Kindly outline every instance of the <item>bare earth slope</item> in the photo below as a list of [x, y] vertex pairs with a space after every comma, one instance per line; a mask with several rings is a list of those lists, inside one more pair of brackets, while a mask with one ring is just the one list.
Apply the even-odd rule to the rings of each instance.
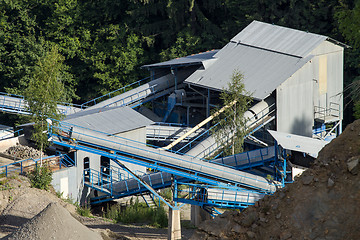
[[347, 127], [345, 131], [322, 150], [312, 167], [293, 183], [278, 191], [272, 196], [267, 196], [251, 207], [240, 213], [233, 211], [228, 211], [214, 219], [205, 221], [194, 235], [192, 239], [312, 239], [360, 239], [360, 176], [359, 169], [360, 147], [360, 121], [356, 121]]

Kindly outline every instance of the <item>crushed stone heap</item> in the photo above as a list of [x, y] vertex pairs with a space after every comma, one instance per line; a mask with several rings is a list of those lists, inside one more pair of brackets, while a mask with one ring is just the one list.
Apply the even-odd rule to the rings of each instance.
[[72, 217], [69, 212], [57, 203], [50, 203], [46, 208], [37, 215], [22, 226], [17, 230], [9, 235], [3, 238], [5, 240], [60, 240], [66, 239], [69, 240], [102, 240], [102, 237], [97, 233], [92, 231]]
[[348, 126], [342, 134], [322, 149], [313, 165], [300, 176], [294, 183], [288, 184], [283, 189], [279, 189], [273, 196], [266, 196], [255, 204], [240, 213], [236, 211], [227, 211], [214, 219], [203, 222], [191, 239], [279, 239], [284, 240], [289, 239], [350, 239], [360, 239], [360, 163], [360, 119]]
[[12, 156], [16, 156], [18, 158], [23, 159], [27, 159], [31, 158], [36, 159], [40, 158], [40, 151], [31, 147], [22, 145], [15, 145], [17, 146], [12, 146], [7, 149], [4, 153]]

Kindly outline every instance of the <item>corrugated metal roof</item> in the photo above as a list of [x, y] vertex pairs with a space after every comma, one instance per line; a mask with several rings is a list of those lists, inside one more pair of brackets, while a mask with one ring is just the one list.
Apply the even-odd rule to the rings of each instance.
[[185, 82], [191, 84], [220, 91], [226, 88], [231, 78], [232, 73], [237, 70], [244, 74], [244, 82], [246, 90], [253, 93], [253, 97], [261, 100], [265, 98], [313, 57], [310, 53], [313, 50], [324, 41], [330, 38], [320, 35], [283, 27], [255, 21], [253, 21], [230, 41], [227, 45], [216, 53], [211, 60], [206, 61], [214, 61], [210, 66], [205, 69], [199, 69], [192, 74]]
[[307, 55], [316, 47], [322, 42], [326, 40], [328, 37], [316, 34], [311, 33], [288, 28], [269, 24], [257, 21], [254, 21], [233, 38], [230, 40], [233, 42], [239, 43], [265, 49], [282, 53], [301, 57], [305, 57]]
[[195, 54], [184, 57], [178, 58], [163, 62], [152, 64], [142, 66], [142, 68], [162, 67], [168, 67], [178, 65], [187, 65], [200, 64], [204, 61], [211, 59], [212, 59], [213, 55], [214, 55], [219, 51], [217, 50], [210, 50], [212, 51], [202, 52], [204, 53]]
[[244, 82], [246, 90], [252, 93], [254, 98], [259, 99], [264, 99], [270, 94], [283, 82], [287, 79], [311, 59], [312, 55], [305, 59], [257, 48], [251, 47], [244, 45], [230, 42], [216, 54], [217, 60], [208, 68], [204, 70], [197, 70], [188, 78], [184, 81], [187, 83], [217, 90], [221, 90], [226, 89], [231, 78], [232, 73], [236, 70], [240, 71], [244, 76]]
[[115, 108], [101, 109], [94, 109], [81, 112], [70, 115], [63, 121], [67, 123], [72, 124], [79, 126], [88, 128], [94, 130], [111, 134], [115, 134], [135, 129], [149, 125], [154, 122], [129, 107], [113, 107]]
[[329, 142], [321, 140], [311, 138], [297, 135], [269, 130], [268, 131], [275, 139], [278, 143], [280, 145], [285, 149], [301, 152], [306, 153], [313, 155], [317, 157], [318, 153], [325, 145], [329, 143]]

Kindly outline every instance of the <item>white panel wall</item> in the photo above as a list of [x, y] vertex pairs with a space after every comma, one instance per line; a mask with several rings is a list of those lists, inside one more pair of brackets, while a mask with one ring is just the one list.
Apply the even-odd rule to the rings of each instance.
[[343, 103], [343, 48], [327, 41], [325, 41], [309, 54], [315, 56], [292, 76], [277, 88], [276, 92], [277, 116], [277, 130], [283, 132], [302, 135], [311, 137], [314, 120], [314, 107], [318, 106], [326, 108], [330, 108], [330, 103], [334, 103], [340, 106], [340, 120], [342, 119]]
[[312, 128], [314, 120], [313, 115], [313, 64], [309, 62], [276, 89], [276, 94], [277, 116], [276, 120], [277, 127], [277, 131], [312, 137]]
[[[309, 54], [315, 55], [312, 61], [315, 64], [314, 69], [314, 78], [317, 82], [319, 79], [319, 59], [326, 57], [327, 61], [327, 85], [326, 100], [324, 101], [321, 100], [322, 96], [321, 97], [319, 93], [318, 84], [314, 84], [314, 105], [319, 107], [319, 103], [323, 107], [329, 108], [331, 103], [335, 103], [340, 105], [341, 114], [343, 110], [343, 57], [344, 51], [343, 47], [334, 44], [327, 41], [325, 41], [321, 44], [313, 51]], [[342, 119], [342, 113], [339, 118]]]

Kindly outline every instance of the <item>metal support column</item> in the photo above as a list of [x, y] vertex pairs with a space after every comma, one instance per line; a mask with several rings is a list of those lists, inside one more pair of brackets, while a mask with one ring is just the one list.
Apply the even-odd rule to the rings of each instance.
[[171, 67], [171, 73], [174, 77], [175, 83], [175, 90], [177, 90], [177, 68], [175, 68]]
[[[210, 115], [210, 89], [207, 90], [206, 106], [206, 117], [207, 119]], [[209, 129], [210, 125], [209, 121], [206, 125], [206, 129]]]

